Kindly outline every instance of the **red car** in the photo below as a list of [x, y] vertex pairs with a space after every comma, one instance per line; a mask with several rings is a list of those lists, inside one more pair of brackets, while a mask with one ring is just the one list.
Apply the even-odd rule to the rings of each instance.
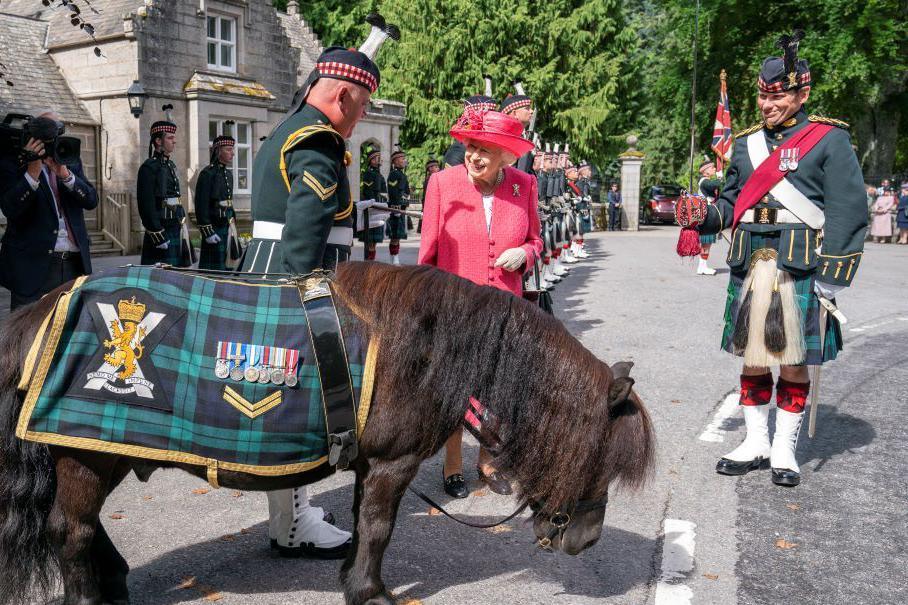
[[650, 188], [649, 196], [641, 203], [641, 224], [668, 223], [675, 223], [675, 205], [682, 192], [680, 187], [673, 185], [657, 185]]

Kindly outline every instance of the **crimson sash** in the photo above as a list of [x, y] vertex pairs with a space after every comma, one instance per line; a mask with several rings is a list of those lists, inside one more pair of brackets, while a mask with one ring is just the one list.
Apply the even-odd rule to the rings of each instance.
[[733, 228], [737, 225], [742, 215], [748, 210], [752, 208], [777, 184], [784, 178], [788, 171], [780, 169], [780, 157], [785, 150], [797, 147], [799, 151], [799, 157], [803, 158], [820, 140], [835, 127], [820, 123], [811, 123], [795, 134], [785, 143], [779, 147], [755, 169], [742, 188], [735, 202]]

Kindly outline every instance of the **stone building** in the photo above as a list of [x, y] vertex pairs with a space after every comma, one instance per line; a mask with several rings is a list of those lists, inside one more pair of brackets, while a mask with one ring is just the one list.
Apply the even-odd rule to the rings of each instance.
[[[163, 118], [162, 105], [173, 105], [172, 118], [178, 125], [178, 147], [174, 157], [183, 186], [183, 202], [189, 211], [196, 174], [209, 162], [209, 143], [216, 135], [228, 132], [238, 140], [233, 169], [235, 202], [241, 222], [249, 218], [252, 161], [261, 141], [288, 109], [294, 92], [308, 75], [323, 47], [299, 13], [297, 1], [291, 0], [286, 13], [274, 9], [270, 0], [92, 0], [99, 14], [84, 14], [94, 28], [94, 40], [70, 23], [70, 11], [64, 7], [44, 7], [39, 0], [0, 0], [0, 62], [6, 63], [16, 84], [12, 89], [0, 87], [0, 114], [58, 104], [71, 132], [83, 138], [83, 161], [98, 187], [102, 202], [91, 218], [92, 225], [126, 251], [134, 251], [141, 241], [141, 227], [135, 207], [135, 178], [139, 165], [147, 156], [150, 123]], [[348, 144], [353, 157], [350, 178], [353, 191], [358, 191], [360, 148], [366, 142], [382, 149], [386, 167], [405, 115], [403, 104], [376, 98]], [[138, 120], [131, 114], [125, 92], [137, 79], [149, 96]], [[21, 49], [26, 47], [29, 55], [23, 59]]]

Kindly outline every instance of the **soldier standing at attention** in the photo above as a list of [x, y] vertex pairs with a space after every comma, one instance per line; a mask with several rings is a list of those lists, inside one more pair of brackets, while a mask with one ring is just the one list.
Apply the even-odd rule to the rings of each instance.
[[[399, 30], [378, 15], [369, 15], [372, 33], [358, 51], [329, 46], [321, 55], [287, 115], [264, 142], [255, 159], [252, 188], [253, 237], [244, 257], [243, 271], [307, 274], [317, 269], [334, 269], [338, 263], [349, 259], [353, 242], [352, 216], [354, 207], [347, 175], [350, 158], [344, 143], [368, 108], [371, 96], [379, 86], [380, 72], [373, 59], [388, 36], [399, 40]], [[326, 559], [345, 558], [351, 543], [350, 534], [333, 526], [330, 514], [310, 505], [306, 487], [268, 492], [271, 545], [284, 557], [307, 556]]]
[[[717, 171], [715, 163], [710, 160], [705, 160], [699, 167], [700, 178], [698, 184], [699, 192], [712, 204], [718, 196], [723, 184], [721, 179], [717, 177]], [[697, 275], [716, 275], [716, 270], [708, 266], [707, 262], [710, 252], [712, 244], [716, 242], [717, 236], [714, 234], [707, 235], [702, 233], [699, 237], [701, 251], [697, 271]]]
[[[477, 94], [468, 98], [463, 102], [464, 110], [471, 109], [475, 111], [494, 111], [498, 106], [497, 99], [493, 98], [492, 81], [490, 75], [484, 75], [485, 93], [481, 95]], [[445, 168], [464, 164], [464, 156], [466, 148], [464, 144], [455, 140], [445, 152], [443, 158]]]
[[[199, 269], [227, 270], [227, 259], [230, 249], [237, 246], [235, 237], [230, 236], [231, 227], [235, 219], [232, 200], [233, 184], [233, 173], [227, 166], [232, 165], [234, 153], [235, 141], [232, 137], [222, 135], [215, 138], [212, 144], [210, 164], [201, 171], [197, 179], [194, 199], [196, 220], [202, 239]], [[235, 248], [233, 258], [239, 258]]]
[[[391, 154], [392, 168], [387, 178], [389, 202], [390, 207], [404, 210], [409, 206], [411, 191], [405, 171], [407, 164], [407, 158], [405, 152], [399, 149]], [[388, 235], [391, 241], [389, 246], [392, 265], [399, 265], [400, 239], [407, 239], [407, 216], [393, 213], [387, 223]]]
[[[715, 470], [721, 474], [740, 475], [770, 464], [773, 484], [796, 486], [801, 480], [795, 452], [811, 382], [806, 365], [818, 366], [835, 358], [842, 347], [841, 331], [834, 304], [836, 293], [851, 284], [860, 265], [868, 219], [863, 177], [844, 122], [807, 114], [803, 106], [809, 98], [812, 81], [807, 62], [796, 57], [803, 31], [778, 40], [785, 56], [766, 58], [760, 70], [757, 101], [764, 121], [737, 135], [726, 183], [714, 206], [697, 201], [706, 218], [697, 227], [702, 234], [714, 234], [725, 228], [731, 228], [730, 277], [722, 346], [727, 352], [743, 357], [740, 400], [747, 432], [742, 444], [719, 461]], [[775, 387], [777, 408], [775, 430], [771, 444], [768, 429], [769, 404], [773, 390], [772, 366], [781, 366]], [[681, 226], [693, 223], [679, 204]]]
[[[507, 96], [500, 104], [499, 111], [512, 116], [519, 120], [523, 126], [524, 130], [523, 137], [532, 140], [532, 135], [530, 131], [534, 118], [535, 111], [532, 99], [526, 94], [521, 82], [517, 81], [514, 85], [516, 94]], [[530, 150], [518, 159], [514, 167], [524, 172], [535, 175], [534, 166], [535, 150]]]
[[[361, 177], [361, 189], [360, 200], [371, 200], [384, 204], [388, 204], [388, 187], [385, 179], [381, 173], [381, 154], [379, 150], [372, 150], [367, 157], [367, 168]], [[358, 237], [366, 246], [368, 260], [375, 260], [377, 244], [383, 242], [385, 226], [381, 225], [376, 227], [361, 226]]]
[[145, 231], [140, 262], [144, 265], [161, 263], [182, 267], [191, 265], [191, 259], [185, 252], [181, 234], [186, 212], [180, 202], [180, 182], [171, 156], [176, 147], [176, 124], [168, 120], [155, 121], [150, 128], [149, 157], [140, 167], [137, 178], [137, 202], [140, 218]]

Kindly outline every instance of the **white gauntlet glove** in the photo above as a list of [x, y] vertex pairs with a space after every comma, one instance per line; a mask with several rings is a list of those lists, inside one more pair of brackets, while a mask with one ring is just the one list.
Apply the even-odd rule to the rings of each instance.
[[206, 238], [205, 239], [206, 243], [211, 244], [215, 244], [220, 243], [221, 239], [217, 233], [215, 233], [210, 236]]
[[504, 251], [495, 262], [495, 267], [501, 267], [508, 271], [515, 271], [520, 269], [525, 264], [527, 256], [525, 251], [521, 248], [511, 248]]
[[836, 294], [843, 290], [846, 286], [827, 284], [815, 280], [814, 290], [816, 294], [832, 301], [836, 296]]

